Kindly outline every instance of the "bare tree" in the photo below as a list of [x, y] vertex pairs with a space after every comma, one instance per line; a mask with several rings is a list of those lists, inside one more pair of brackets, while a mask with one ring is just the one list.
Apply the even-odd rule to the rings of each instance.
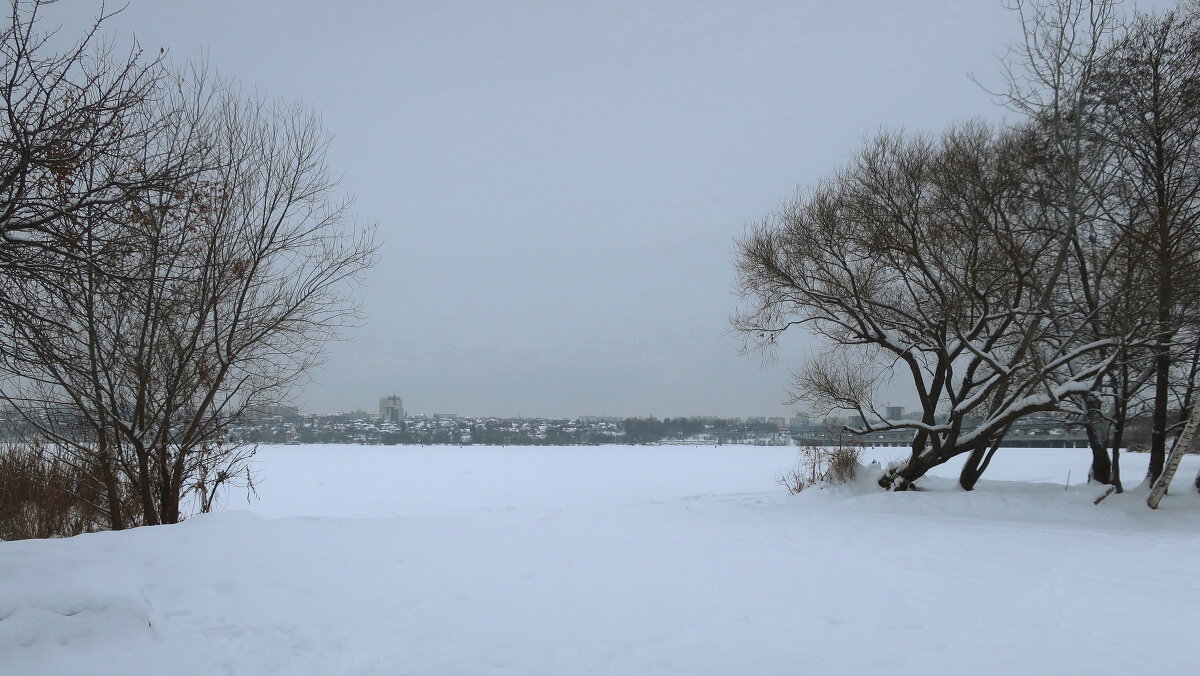
[[1107, 167], [1126, 244], [1136, 252], [1137, 271], [1147, 289], [1145, 308], [1153, 323], [1153, 426], [1148, 481], [1152, 484], [1162, 470], [1168, 436], [1179, 422], [1168, 419], [1173, 402], [1172, 381], [1176, 364], [1194, 350], [1194, 315], [1200, 307], [1200, 71], [1200, 17], [1194, 4], [1158, 15], [1138, 15], [1098, 69], [1094, 83], [1097, 137], [1113, 151]]
[[121, 485], [133, 485], [140, 499], [140, 514], [122, 514], [114, 501], [111, 525], [173, 523], [182, 518], [186, 500], [194, 499], [201, 510], [209, 508], [222, 485], [248, 479], [246, 463], [254, 449], [234, 442], [226, 432], [252, 408], [284, 401], [322, 354], [323, 345], [357, 320], [357, 307], [348, 291], [374, 259], [373, 231], [347, 224], [347, 202], [337, 200], [325, 160], [327, 137], [312, 114], [299, 107], [246, 100], [230, 87], [195, 71], [160, 86], [163, 125], [142, 152], [186, 168], [186, 178], [160, 190], [145, 190], [100, 209], [78, 209], [76, 217], [89, 235], [79, 245], [84, 263], [47, 281], [9, 280], [8, 291], [21, 297], [26, 320], [3, 323], [5, 344], [24, 346], [7, 357], [9, 371], [20, 376], [4, 383], [2, 396], [73, 462], [96, 468], [119, 496]]
[[[936, 140], [885, 135], [868, 144], [845, 170], [810, 194], [799, 197], [740, 241], [739, 280], [748, 306], [733, 322], [756, 346], [770, 346], [786, 331], [803, 324], [830, 342], [837, 354], [813, 362], [796, 374], [796, 397], [827, 407], [854, 410], [864, 422], [854, 433], [909, 428], [914, 434], [909, 460], [889, 470], [882, 484], [902, 491], [936, 465], [969, 453], [959, 483], [970, 490], [988, 465], [1009, 425], [1035, 411], [1074, 410], [1070, 398], [1093, 389], [1113, 360], [1094, 356], [1122, 344], [1120, 337], [1082, 342], [1079, 332], [1054, 319], [1055, 292], [1067, 259], [1059, 215], [1061, 201], [1045, 186], [1044, 174], [1057, 171], [1062, 158], [1046, 147], [1044, 137], [1027, 129], [1000, 134], [970, 123]], [[921, 420], [888, 421], [873, 397], [878, 384], [898, 370], [920, 402]]]
[[0, 29], [0, 104], [5, 112], [0, 118], [0, 273], [7, 276], [38, 275], [44, 270], [56, 271], [81, 261], [76, 247], [85, 236], [83, 212], [114, 208], [144, 192], [167, 189], [184, 178], [178, 158], [145, 153], [164, 122], [158, 102], [165, 72], [159, 59], [146, 59], [138, 47], [121, 54], [98, 41], [98, 31], [115, 12], [102, 11], [79, 40], [56, 52], [52, 46], [54, 32], [41, 29], [46, 0], [11, 0], [7, 25]]
[[[755, 344], [768, 346], [794, 325], [809, 325], [833, 347], [796, 375], [796, 396], [827, 407], [855, 410], [865, 422], [853, 431], [913, 429], [913, 455], [884, 479], [890, 487], [905, 488], [932, 465], [968, 452], [959, 481], [968, 490], [986, 467], [1013, 420], [1036, 410], [1065, 412], [1087, 431], [1093, 457], [1090, 476], [1121, 491], [1119, 455], [1130, 419], [1149, 410], [1153, 418], [1149, 480], [1161, 473], [1169, 432], [1187, 418], [1200, 372], [1200, 327], [1194, 320], [1200, 296], [1200, 3], [1121, 22], [1110, 0], [1015, 1], [1023, 36], [1004, 59], [1006, 85], [997, 96], [1026, 120], [1007, 134], [989, 138], [968, 125], [935, 142], [884, 136], [862, 151], [850, 168], [766, 221], [742, 241], [739, 265], [743, 293], [752, 304], [734, 322]], [[899, 371], [911, 382], [923, 413], [920, 424], [885, 420], [873, 403], [876, 386]]]
[[[1054, 196], [1055, 219], [1060, 239], [1059, 255], [1047, 294], [1058, 294], [1047, 320], [1061, 323], [1066, 331], [1083, 319], [1088, 339], [1103, 339], [1111, 334], [1100, 319], [1112, 302], [1102, 294], [1104, 250], [1080, 245], [1105, 239], [1097, 202], [1104, 194], [1105, 169], [1109, 148], [1092, 135], [1095, 103], [1091, 93], [1096, 74], [1121, 26], [1112, 0], [1013, 0], [1009, 6], [1018, 14], [1022, 35], [1003, 59], [1005, 86], [996, 93], [1001, 103], [1026, 117], [1045, 139], [1047, 150], [1058, 158], [1055, 172], [1047, 172], [1042, 179]], [[1111, 481], [1111, 463], [1100, 431], [1105, 430], [1104, 400], [1089, 393], [1075, 396], [1084, 412], [1078, 416], [1087, 431], [1093, 456], [1089, 476], [1105, 484]], [[1103, 361], [1112, 357], [1102, 350], [1094, 354]], [[1066, 313], [1056, 311], [1063, 307], [1071, 308]]]

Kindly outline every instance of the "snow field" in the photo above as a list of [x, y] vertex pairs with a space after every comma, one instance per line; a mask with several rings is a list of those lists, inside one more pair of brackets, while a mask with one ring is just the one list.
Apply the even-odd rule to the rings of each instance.
[[[788, 495], [775, 479], [796, 463], [796, 449], [775, 447], [576, 447], [560, 448], [288, 446], [261, 450], [259, 501], [230, 500], [225, 513], [196, 517], [183, 524], [59, 540], [0, 543], [0, 674], [436, 674], [1193, 673], [1199, 607], [1194, 564], [1200, 560], [1200, 496], [1187, 490], [1200, 458], [1188, 457], [1162, 510], [1151, 513], [1134, 493], [1091, 506], [1100, 489], [1081, 485], [1088, 454], [1080, 449], [1003, 449], [976, 492], [956, 491], [950, 479], [928, 481], [924, 493], [888, 494], [860, 485]], [[1145, 456], [1123, 457], [1126, 481], [1144, 473]], [[869, 454], [886, 460], [903, 449], [878, 449]]]

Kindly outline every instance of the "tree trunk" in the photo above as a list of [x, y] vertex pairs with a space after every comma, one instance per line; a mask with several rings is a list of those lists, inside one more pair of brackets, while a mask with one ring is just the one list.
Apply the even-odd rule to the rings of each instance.
[[182, 480], [182, 466], [176, 471], [174, 468], [164, 482], [165, 488], [164, 502], [162, 506], [163, 522], [169, 524], [179, 523], [180, 514], [180, 499]]
[[903, 491], [915, 489], [915, 481], [923, 476], [932, 468], [947, 461], [935, 454], [920, 454], [911, 456], [908, 462], [896, 471], [886, 473], [879, 481], [879, 485], [884, 488], [896, 491]]
[[959, 484], [962, 489], [968, 491], [972, 490], [977, 482], [982, 472], [981, 468], [984, 461], [985, 450], [981, 447], [972, 450], [965, 461], [960, 473], [959, 480]]
[[174, 475], [173, 468], [169, 462], [168, 449], [165, 442], [156, 452], [159, 474], [158, 480], [159, 490], [159, 499], [158, 506], [161, 523], [167, 524], [176, 523], [178, 519], [171, 516], [178, 512], [178, 501], [173, 498], [175, 493], [173, 489]]
[[1099, 446], [1089, 438], [1089, 443], [1092, 454], [1092, 462], [1088, 476], [1089, 481], [1093, 481], [1103, 484], [1113, 484], [1113, 465], [1109, 458], [1108, 450], [1104, 447], [1101, 441]]
[[123, 530], [126, 526], [120, 496], [120, 487], [107, 454], [108, 450], [106, 444], [100, 443], [100, 471], [106, 495], [109, 515], [109, 524], [112, 530]]
[[1116, 493], [1123, 493], [1123, 487], [1120, 476], [1120, 447], [1123, 442], [1124, 420], [1124, 413], [1123, 412], [1118, 417], [1113, 429], [1111, 470], [1110, 477], [1110, 483], [1114, 488]]
[[974, 488], [981, 476], [986, 470], [999, 447], [1001, 440], [997, 439], [987, 446], [980, 446], [971, 451], [960, 472], [959, 483], [963, 490], [970, 491]]
[[[1173, 268], [1177, 263], [1173, 258], [1174, 240], [1166, 185], [1164, 146], [1160, 137], [1156, 137], [1154, 148], [1154, 166], [1152, 178], [1156, 196], [1155, 208], [1157, 277], [1156, 339], [1154, 349], [1154, 365], [1156, 378], [1154, 398], [1153, 425], [1147, 480], [1148, 486], [1153, 486], [1163, 470], [1166, 458], [1166, 440], [1167, 420], [1170, 392], [1171, 341], [1175, 333], [1171, 329], [1173, 293]], [[1157, 70], [1151, 89], [1157, 93], [1160, 83]]]
[[1085, 395], [1086, 415], [1084, 426], [1092, 456], [1092, 461], [1087, 480], [1107, 484], [1111, 484], [1111, 465], [1109, 459], [1107, 447], [1107, 431], [1103, 429], [1105, 423], [1101, 409], [1099, 398], [1092, 394]]
[[1169, 398], [1169, 376], [1170, 362], [1169, 347], [1161, 342], [1156, 348], [1157, 353], [1155, 357], [1156, 380], [1154, 400], [1153, 419], [1149, 464], [1147, 472], [1147, 483], [1152, 486], [1163, 470], [1166, 457], [1166, 435]]
[[146, 525], [159, 525], [159, 521], [153, 493], [153, 484], [150, 468], [149, 451], [143, 447], [136, 448], [139, 475], [137, 488], [141, 501]]

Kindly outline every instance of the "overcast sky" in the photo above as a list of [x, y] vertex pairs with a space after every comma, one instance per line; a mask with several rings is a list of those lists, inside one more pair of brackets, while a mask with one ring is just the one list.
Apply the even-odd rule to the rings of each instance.
[[580, 415], [784, 415], [788, 371], [813, 345], [797, 333], [774, 364], [738, 354], [739, 340], [729, 333], [728, 316], [737, 306], [732, 265], [735, 237], [795, 191], [838, 168], [864, 137], [884, 127], [934, 131], [965, 117], [1001, 118], [1002, 112], [966, 74], [998, 84], [997, 54], [1017, 35], [1016, 17], [997, 0], [703, 2], [423, 2], [299, 0], [132, 0], [111, 28], [181, 62], [206, 54], [211, 66], [261, 96], [303, 101], [319, 112], [335, 137], [329, 159], [361, 221], [377, 223], [384, 245], [361, 295], [369, 321], [349, 343], [337, 344], [296, 403], [312, 413], [376, 407], [380, 395], [399, 394], [410, 412], [569, 417]]

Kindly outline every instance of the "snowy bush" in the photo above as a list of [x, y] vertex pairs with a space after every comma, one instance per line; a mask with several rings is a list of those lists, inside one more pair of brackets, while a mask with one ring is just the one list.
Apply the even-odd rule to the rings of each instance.
[[802, 447], [797, 466], [780, 477], [779, 483], [794, 495], [815, 484], [823, 482], [830, 483], [845, 483], [854, 479], [862, 458], [858, 448], [849, 446], [826, 447], [814, 445]]

